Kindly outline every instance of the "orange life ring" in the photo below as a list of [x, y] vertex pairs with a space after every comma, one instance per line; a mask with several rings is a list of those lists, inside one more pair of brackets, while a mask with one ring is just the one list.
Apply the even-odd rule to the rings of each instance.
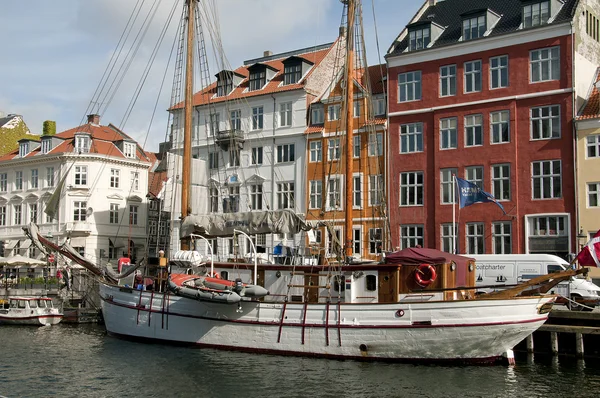
[[434, 266], [430, 264], [420, 264], [415, 271], [415, 280], [418, 285], [422, 287], [426, 287], [436, 280], [437, 276], [436, 270]]

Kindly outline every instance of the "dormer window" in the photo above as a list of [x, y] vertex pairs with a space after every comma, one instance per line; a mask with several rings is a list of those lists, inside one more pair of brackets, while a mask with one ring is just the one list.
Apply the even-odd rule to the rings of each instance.
[[294, 84], [299, 82], [302, 76], [302, 65], [300, 61], [296, 61], [298, 62], [291, 63], [284, 66], [284, 85]]
[[249, 90], [251, 91], [260, 90], [266, 83], [266, 71], [264, 67], [257, 70], [255, 70], [250, 73], [249, 80]]
[[232, 75], [229, 73], [224, 73], [218, 78], [217, 83], [217, 96], [225, 96], [229, 94], [233, 89], [233, 82]]
[[125, 157], [135, 159], [136, 157], [136, 145], [133, 143], [129, 143], [125, 142], [123, 148], [123, 152], [125, 156]]
[[311, 121], [313, 125], [317, 124], [323, 124], [324, 122], [324, 108], [323, 104], [313, 104], [311, 107]]
[[431, 28], [428, 24], [427, 26], [422, 26], [415, 28], [409, 30], [409, 51], [413, 51], [420, 50], [426, 48], [429, 44], [431, 40]]
[[42, 154], [46, 154], [50, 152], [52, 148], [51, 143], [51, 139], [42, 139], [41, 142], [41, 152]]
[[29, 155], [29, 147], [30, 149], [29, 142], [27, 141], [25, 142], [21, 142], [19, 145], [19, 156], [21, 157], [25, 157], [28, 153]]
[[528, 4], [523, 7], [523, 27], [526, 28], [538, 26], [542, 25], [547, 23], [550, 17], [550, 2], [548, 1], [535, 2], [537, 3]]
[[75, 137], [75, 141], [74, 146], [76, 151], [80, 153], [89, 153], [90, 147], [90, 137], [87, 135], [76, 135]]
[[487, 29], [486, 26], [486, 15], [480, 15], [478, 16], [474, 16], [469, 18], [463, 19], [463, 40], [470, 40], [478, 38], [483, 37]]

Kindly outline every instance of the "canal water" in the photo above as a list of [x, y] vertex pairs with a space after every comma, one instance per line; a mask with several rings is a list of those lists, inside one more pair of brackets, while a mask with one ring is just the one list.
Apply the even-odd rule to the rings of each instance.
[[102, 326], [61, 324], [51, 327], [0, 327], [0, 396], [7, 397], [258, 397], [553, 397], [587, 398], [600, 395], [600, 361], [546, 356], [517, 356], [517, 366], [453, 366], [371, 363], [273, 356], [135, 343], [107, 336]]

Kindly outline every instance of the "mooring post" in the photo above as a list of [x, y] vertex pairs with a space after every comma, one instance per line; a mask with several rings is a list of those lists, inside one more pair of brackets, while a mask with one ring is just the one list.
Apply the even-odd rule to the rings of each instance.
[[575, 343], [576, 355], [579, 359], [584, 357], [584, 349], [583, 334], [581, 333], [575, 333]]
[[529, 353], [533, 353], [534, 351], [534, 346], [533, 333], [526, 338], [526, 342], [527, 352]]
[[551, 350], [552, 354], [554, 355], [558, 355], [558, 336], [557, 332], [550, 332]]

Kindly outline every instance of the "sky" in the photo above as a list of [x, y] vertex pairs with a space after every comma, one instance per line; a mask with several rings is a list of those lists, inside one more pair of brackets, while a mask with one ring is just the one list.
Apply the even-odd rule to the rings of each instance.
[[[56, 120], [57, 133], [83, 124], [85, 116], [92, 111], [101, 114], [101, 125], [114, 124], [141, 144], [145, 150], [158, 152], [158, 144], [165, 140], [173, 79], [173, 58], [170, 54], [181, 13], [183, 0], [3, 0], [0, 16], [0, 37], [4, 46], [0, 62], [0, 113], [21, 115], [32, 133], [41, 135], [43, 120]], [[235, 69], [246, 60], [261, 57], [266, 49], [276, 54], [334, 41], [338, 34], [343, 7], [339, 0], [215, 0], [208, 1], [217, 4], [218, 21], [213, 31], [219, 30], [228, 64]], [[391, 44], [423, 3], [418, 0], [363, 0], [363, 16], [367, 57], [370, 65], [385, 62], [383, 56]], [[117, 60], [126, 60], [125, 53], [136, 55], [122, 67], [120, 61], [113, 70], [107, 69], [122, 37], [128, 37]], [[218, 72], [208, 27], [205, 32], [211, 76]], [[138, 16], [128, 36], [122, 35], [135, 10]], [[156, 47], [164, 26], [168, 26], [161, 45]], [[140, 46], [134, 45], [137, 34], [143, 35]], [[108, 83], [100, 90], [103, 76], [109, 76]], [[175, 11], [171, 23], [167, 25], [168, 17], [174, 7]], [[144, 20], [150, 21], [147, 29], [140, 29]], [[151, 63], [146, 79], [140, 84], [147, 69]], [[155, 60], [149, 62], [156, 46]], [[138, 85], [141, 89], [136, 96]]]

